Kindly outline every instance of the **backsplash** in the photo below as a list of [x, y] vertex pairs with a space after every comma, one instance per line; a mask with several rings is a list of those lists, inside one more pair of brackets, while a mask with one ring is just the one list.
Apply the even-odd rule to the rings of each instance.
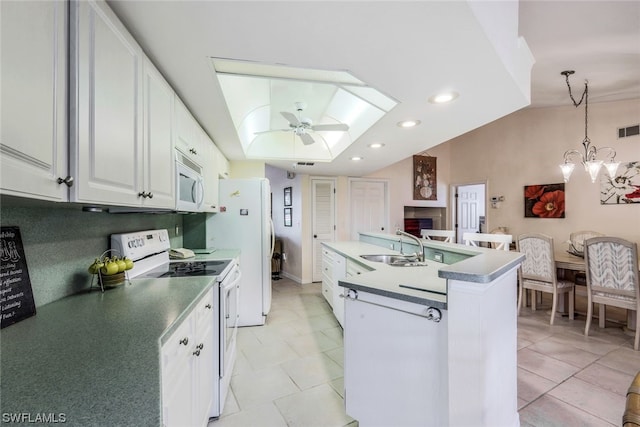
[[[16, 226], [20, 228], [28, 268], [35, 301], [37, 307], [89, 288], [92, 276], [86, 270], [93, 261], [109, 248], [109, 234], [161, 228], [168, 229], [172, 247], [182, 247], [182, 214], [116, 214], [83, 212], [81, 205], [34, 201], [3, 197], [0, 212], [0, 222], [2, 226]], [[180, 234], [176, 236], [176, 225]]]

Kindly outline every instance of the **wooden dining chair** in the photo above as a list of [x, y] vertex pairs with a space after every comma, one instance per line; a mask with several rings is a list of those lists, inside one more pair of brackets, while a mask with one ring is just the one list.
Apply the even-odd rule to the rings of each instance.
[[431, 237], [443, 238], [442, 242], [448, 243], [452, 243], [455, 238], [455, 230], [439, 230], [425, 229], [421, 229], [421, 235], [424, 239], [429, 240], [435, 240]]
[[640, 339], [640, 294], [638, 262], [638, 251], [637, 244], [620, 238], [612, 237], [594, 237], [585, 241], [585, 256], [588, 303], [587, 319], [585, 329], [585, 335], [588, 335], [592, 317], [593, 303], [599, 303], [599, 328], [605, 328], [606, 312], [605, 306], [609, 305], [636, 311], [636, 317], [634, 349], [639, 351]]
[[463, 234], [463, 240], [466, 245], [470, 246], [474, 246], [478, 247], [480, 242], [489, 243], [495, 243], [495, 249], [509, 251], [510, 244], [512, 243], [513, 239], [512, 235], [508, 234], [475, 233], [467, 232]]
[[574, 282], [557, 278], [555, 263], [553, 238], [543, 234], [522, 234], [517, 237], [516, 245], [517, 250], [525, 254], [525, 259], [519, 268], [518, 275], [520, 286], [518, 302], [518, 314], [519, 316], [527, 288], [534, 293], [531, 299], [532, 310], [536, 311], [536, 304], [535, 291], [547, 292], [553, 294], [550, 324], [553, 325], [557, 307], [558, 293], [567, 293], [569, 298], [569, 318], [574, 319]]

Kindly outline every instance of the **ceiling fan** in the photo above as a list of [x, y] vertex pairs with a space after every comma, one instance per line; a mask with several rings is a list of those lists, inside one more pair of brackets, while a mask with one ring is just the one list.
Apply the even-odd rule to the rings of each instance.
[[286, 132], [293, 131], [295, 135], [299, 136], [304, 145], [309, 145], [315, 142], [314, 138], [307, 132], [324, 131], [349, 131], [349, 125], [340, 123], [334, 124], [323, 124], [313, 125], [311, 118], [301, 117], [302, 111], [306, 108], [306, 104], [302, 102], [296, 102], [295, 106], [299, 116], [289, 112], [279, 112], [289, 123], [289, 128], [281, 129], [276, 129], [254, 133], [257, 134], [285, 131]]

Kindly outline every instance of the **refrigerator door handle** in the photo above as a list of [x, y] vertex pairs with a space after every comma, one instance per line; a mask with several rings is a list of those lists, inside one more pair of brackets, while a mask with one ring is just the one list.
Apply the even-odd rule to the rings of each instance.
[[270, 227], [271, 231], [271, 246], [269, 259], [271, 259], [273, 256], [275, 245], [275, 231], [273, 222], [272, 218], [269, 218]]

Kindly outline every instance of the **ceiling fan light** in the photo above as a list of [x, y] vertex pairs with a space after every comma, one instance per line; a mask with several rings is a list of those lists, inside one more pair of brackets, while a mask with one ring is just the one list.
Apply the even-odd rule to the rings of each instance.
[[599, 172], [603, 164], [603, 160], [592, 160], [594, 161], [589, 161], [585, 162], [585, 166], [591, 178], [592, 183], [595, 183], [596, 180]]
[[381, 143], [371, 143], [373, 144], [369, 144], [369, 147], [375, 149], [384, 147], [385, 144]]
[[612, 180], [616, 177], [617, 170], [620, 164], [620, 162], [612, 162], [614, 161], [606, 163], [604, 165], [607, 170], [608, 174]]
[[363, 160], [363, 157], [358, 156], [355, 156], [351, 157], [351, 160], [354, 161], [359, 161]]
[[558, 166], [561, 168], [565, 184], [567, 182], [568, 182], [571, 175], [575, 167], [575, 163], [572, 163], [566, 162]]

